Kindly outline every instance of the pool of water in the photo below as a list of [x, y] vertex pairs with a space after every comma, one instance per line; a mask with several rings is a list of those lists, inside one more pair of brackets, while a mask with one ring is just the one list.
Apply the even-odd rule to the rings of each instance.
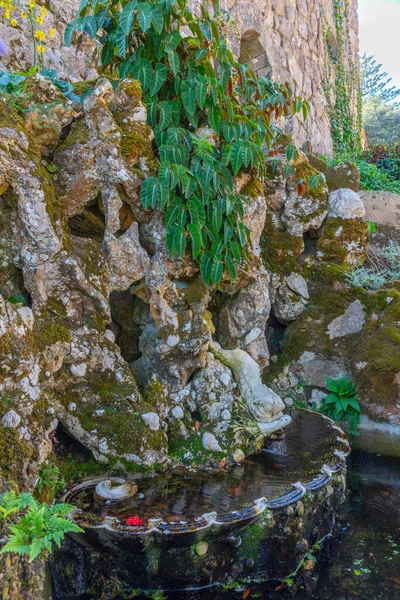
[[167, 522], [189, 520], [213, 511], [222, 516], [250, 505], [258, 498], [265, 497], [269, 500], [279, 497], [293, 489], [291, 485], [299, 481], [304, 484], [310, 481], [317, 475], [324, 464], [331, 465], [338, 460], [334, 453], [335, 448], [344, 449], [338, 437], [338, 430], [329, 422], [309, 412], [292, 410], [293, 422], [286, 428], [284, 438], [271, 444], [270, 448], [246, 460], [243, 464], [215, 470], [171, 469], [158, 476], [136, 480], [138, 491], [134, 496], [119, 503], [100, 502], [95, 498], [93, 486], [73, 493], [68, 501], [84, 511], [90, 522], [98, 521], [106, 516], [115, 517], [123, 523], [131, 516], [135, 516], [144, 521], [151, 518], [161, 518]]
[[296, 583], [289, 585], [276, 581], [260, 584], [249, 582], [236, 584], [237, 590], [212, 589], [213, 590], [174, 595], [168, 595], [168, 600], [227, 600], [243, 598], [259, 598], [263, 600], [287, 599], [302, 600], [394, 600], [400, 597], [400, 460], [362, 452], [353, 452], [348, 459], [348, 498], [341, 510], [334, 538], [326, 540], [316, 566], [303, 574]]

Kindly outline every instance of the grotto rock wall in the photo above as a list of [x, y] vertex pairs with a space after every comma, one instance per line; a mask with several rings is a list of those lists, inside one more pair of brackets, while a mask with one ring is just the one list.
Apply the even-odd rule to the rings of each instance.
[[[328, 154], [332, 153], [329, 113], [324, 87], [334, 94], [336, 75], [336, 63], [340, 45], [339, 34], [344, 37], [345, 71], [358, 71], [358, 33], [357, 0], [340, 0], [340, 13], [345, 18], [338, 32], [334, 18], [334, 0], [242, 0], [223, 0], [220, 5], [228, 11], [234, 23], [230, 37], [233, 50], [242, 62], [250, 62], [259, 75], [268, 75], [283, 83], [288, 81], [295, 93], [304, 97], [310, 103], [310, 116], [306, 122], [290, 119], [285, 126], [300, 146], [309, 141], [314, 152]], [[61, 44], [65, 27], [74, 17], [81, 0], [52, 0], [45, 5], [51, 10], [46, 20], [46, 28], [53, 27], [56, 32], [55, 38], [49, 41], [45, 61], [46, 67], [56, 69], [61, 76], [68, 76], [74, 79], [90, 79], [93, 75], [93, 45], [88, 38], [78, 47], [67, 48]], [[32, 64], [32, 46], [26, 24], [22, 20], [15, 29], [6, 24], [0, 22], [0, 36], [9, 47], [10, 56], [0, 60], [5, 68], [29, 68]], [[355, 78], [353, 88], [353, 112], [357, 113], [358, 90]], [[336, 104], [333, 94], [330, 99], [330, 105]], [[199, 0], [192, 0], [192, 6], [199, 5]]]

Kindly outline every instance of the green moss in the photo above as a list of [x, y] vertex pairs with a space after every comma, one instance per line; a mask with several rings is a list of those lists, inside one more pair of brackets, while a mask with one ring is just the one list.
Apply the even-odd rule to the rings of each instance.
[[67, 326], [61, 323], [51, 321], [48, 319], [36, 319], [34, 325], [33, 333], [36, 344], [39, 350], [41, 351], [57, 342], [61, 341], [70, 343], [71, 339], [70, 332]]
[[93, 79], [94, 80], [79, 81], [74, 83], [73, 86], [73, 90], [76, 95], [81, 96], [86, 92], [89, 90], [93, 89], [96, 84], [97, 80]]
[[152, 147], [152, 143], [149, 138], [151, 134], [151, 129], [147, 124], [139, 123], [134, 123], [134, 129], [126, 130], [122, 129], [121, 153], [124, 159], [133, 164], [136, 164], [140, 156], [143, 156], [150, 159], [154, 158]]
[[282, 132], [277, 137], [275, 143], [275, 147], [284, 150], [287, 146], [293, 142], [293, 140], [292, 136], [286, 133]]
[[273, 214], [267, 214], [264, 228], [261, 239], [261, 254], [264, 265], [273, 272], [285, 275], [300, 270], [298, 259], [303, 250], [303, 238], [291, 235], [288, 231], [281, 232], [273, 225]]
[[122, 86], [124, 92], [135, 99], [138, 104], [141, 101], [142, 97], [142, 87], [139, 81], [137, 80], [130, 80], [128, 83], [124, 82]]
[[312, 347], [312, 337], [310, 334], [309, 323], [305, 324], [302, 320], [290, 326], [290, 331], [283, 351], [279, 357], [278, 362], [273, 364], [263, 371], [262, 378], [264, 383], [268, 385], [278, 376], [279, 376], [287, 365], [297, 360], [305, 351], [310, 350], [310, 344]]
[[154, 378], [147, 387], [145, 391], [144, 398], [146, 403], [153, 409], [157, 407], [166, 403], [166, 398], [163, 386], [160, 380], [156, 378]]
[[195, 431], [194, 433], [189, 427], [189, 439], [183, 439], [179, 434], [175, 437], [173, 429], [169, 432], [168, 441], [168, 451], [172, 460], [183, 464], [184, 462], [197, 465], [210, 464], [210, 462], [217, 463], [226, 455], [226, 452], [217, 452], [205, 450], [202, 444], [202, 433]]
[[47, 298], [46, 303], [46, 312], [49, 312], [62, 317], [65, 318], [67, 317], [67, 311], [63, 303], [57, 298], [53, 296], [51, 296]]
[[189, 306], [192, 306], [200, 303], [204, 301], [205, 296], [208, 294], [208, 290], [204, 283], [200, 279], [189, 285], [183, 291], [184, 296], [186, 301]]
[[[295, 162], [294, 164], [296, 168], [296, 180], [303, 179], [307, 183], [311, 177], [315, 175], [319, 175], [319, 171], [312, 167], [307, 159], [302, 158]], [[320, 186], [321, 187], [314, 187], [308, 190], [307, 195], [320, 200], [326, 200], [326, 191], [324, 187]]]
[[17, 429], [5, 427], [0, 427], [0, 477], [3, 477], [9, 484], [13, 482], [23, 486], [26, 482], [23, 480], [25, 471], [29, 463], [37, 458], [37, 450], [21, 438]]
[[[348, 245], [356, 243], [362, 248], [366, 248], [367, 230], [367, 223], [362, 219], [352, 219], [331, 218], [327, 222], [324, 228], [323, 235], [318, 242], [318, 250], [323, 253], [323, 257], [325, 262], [331, 263], [342, 266], [342, 268], [348, 269], [347, 258], [349, 254]], [[363, 260], [365, 256], [360, 259], [360, 264]]]
[[259, 557], [262, 550], [262, 545], [263, 541], [267, 536], [269, 527], [267, 521], [268, 513], [267, 516], [263, 515], [259, 520], [242, 530], [241, 535], [242, 543], [239, 549], [239, 556], [243, 559], [256, 561]]
[[84, 120], [80, 119], [81, 120], [75, 121], [68, 136], [58, 147], [57, 152], [62, 152], [70, 148], [76, 144], [82, 145], [88, 143], [90, 137], [89, 130]]
[[244, 186], [241, 190], [241, 193], [253, 199], [263, 195], [263, 188], [261, 180], [257, 178], [252, 177]]

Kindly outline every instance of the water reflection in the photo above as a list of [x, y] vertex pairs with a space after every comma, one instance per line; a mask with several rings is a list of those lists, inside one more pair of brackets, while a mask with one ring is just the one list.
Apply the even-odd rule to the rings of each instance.
[[324, 463], [331, 464], [334, 460], [333, 450], [336, 444], [337, 431], [331, 427], [329, 422], [306, 412], [293, 411], [293, 422], [286, 430], [286, 437], [273, 446], [272, 451], [264, 451], [259, 454], [249, 458], [241, 465], [234, 466], [226, 470], [192, 470], [172, 469], [151, 479], [138, 480], [138, 494], [117, 504], [112, 503], [100, 504], [94, 501], [92, 488], [80, 491], [71, 500], [76, 506], [96, 515], [97, 519], [106, 515], [116, 517], [123, 521], [131, 515], [137, 515], [143, 520], [151, 518], [162, 518], [167, 521], [190, 520], [204, 513], [215, 511], [221, 516], [252, 504], [255, 499], [262, 497], [270, 499], [277, 498], [290, 490], [292, 484], [298, 481], [307, 482], [317, 475]]

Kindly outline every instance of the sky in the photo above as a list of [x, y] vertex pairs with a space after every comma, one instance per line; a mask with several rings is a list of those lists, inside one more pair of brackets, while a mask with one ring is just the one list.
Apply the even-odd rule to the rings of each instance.
[[400, 65], [399, 48], [400, 26], [400, 0], [359, 0], [360, 40], [360, 50], [362, 55], [365, 51], [368, 55], [373, 55], [393, 79], [393, 84], [400, 88]]

